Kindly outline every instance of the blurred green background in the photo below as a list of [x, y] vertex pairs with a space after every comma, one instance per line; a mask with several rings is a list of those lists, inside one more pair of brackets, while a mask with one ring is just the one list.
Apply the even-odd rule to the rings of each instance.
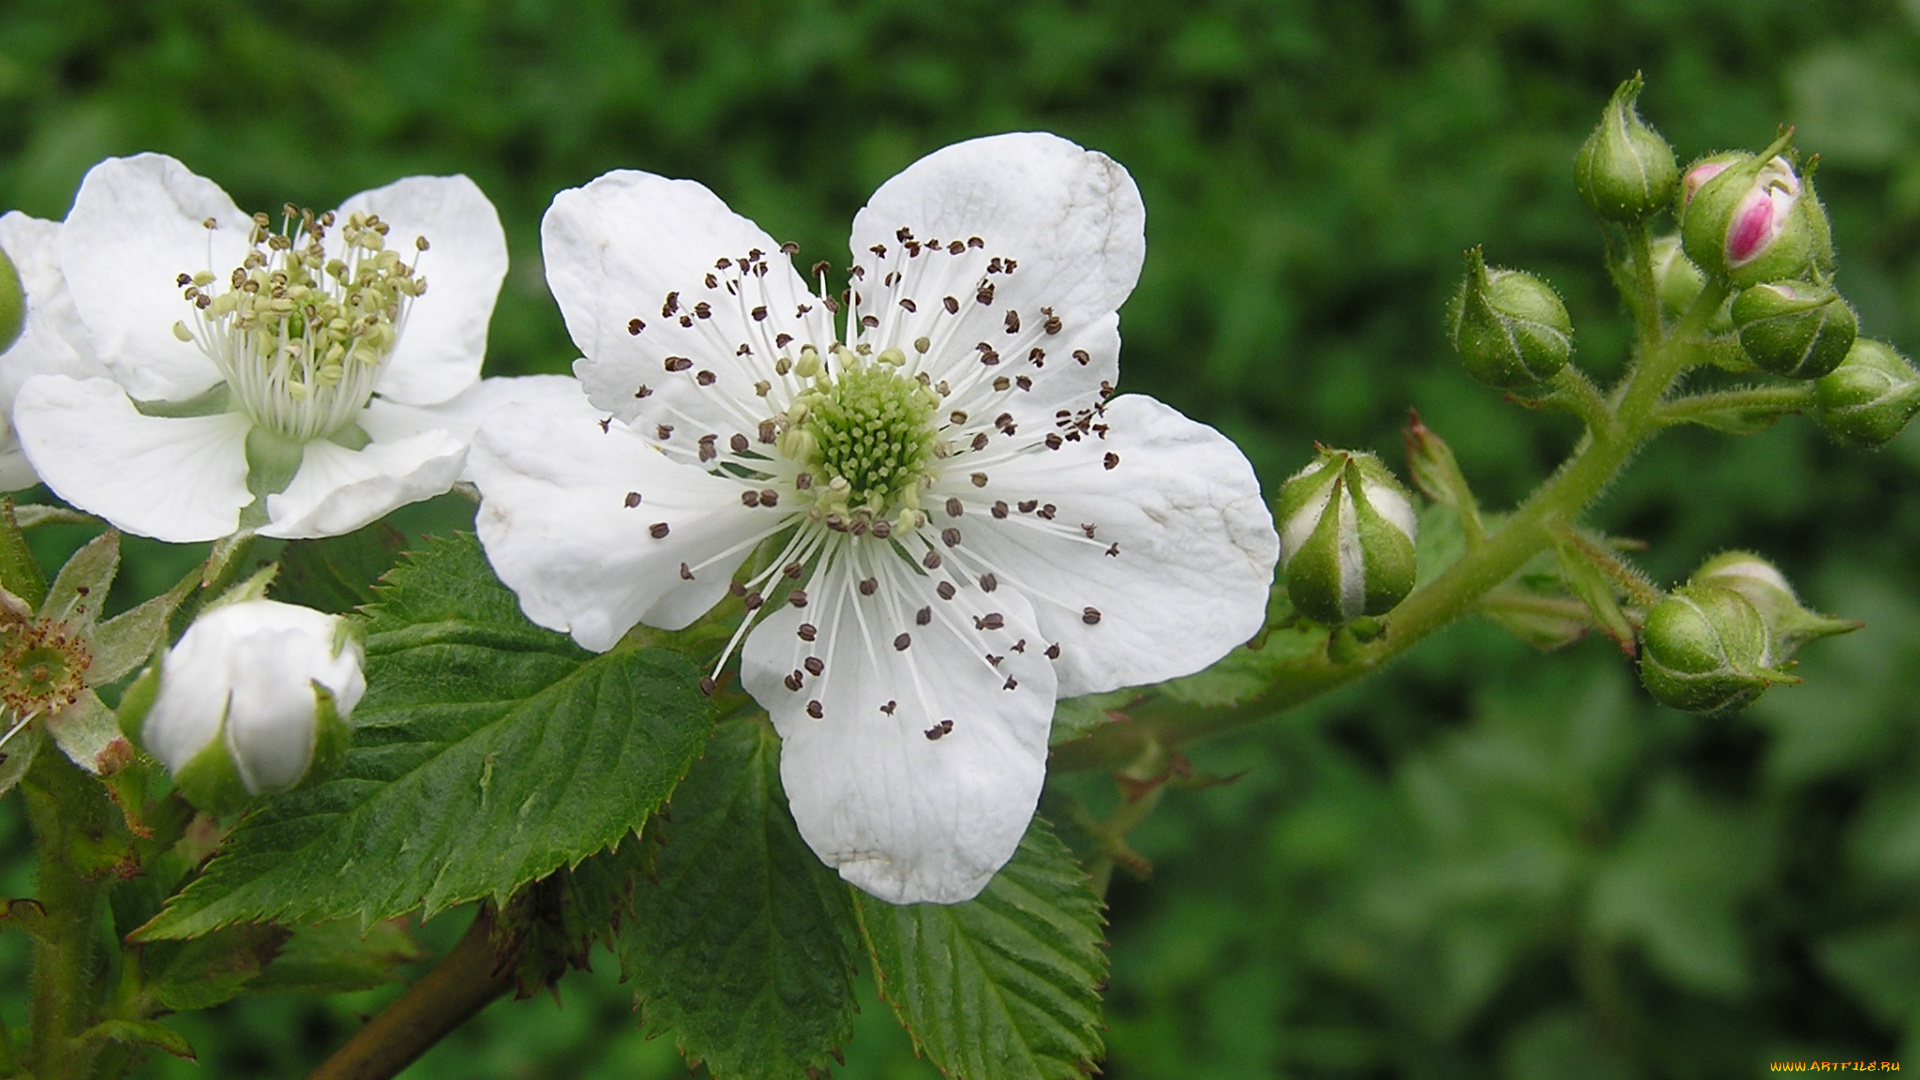
[[[83, 172], [102, 156], [158, 149], [224, 184], [244, 208], [325, 205], [407, 174], [466, 172], [496, 201], [515, 259], [492, 323], [491, 373], [562, 371], [574, 355], [542, 280], [537, 222], [555, 191], [628, 166], [699, 179], [810, 259], [844, 257], [846, 223], [873, 187], [922, 154], [974, 134], [1040, 127], [1109, 153], [1131, 169], [1149, 206], [1147, 269], [1123, 313], [1124, 389], [1155, 394], [1238, 439], [1272, 492], [1319, 441], [1398, 455], [1408, 405], [1451, 441], [1486, 504], [1517, 500], [1562, 458], [1575, 433], [1567, 418], [1523, 413], [1465, 378], [1443, 344], [1439, 316], [1467, 245], [1553, 280], [1575, 314], [1580, 359], [1603, 378], [1618, 372], [1627, 333], [1599, 265], [1599, 237], [1570, 187], [1571, 157], [1616, 82], [1644, 69], [1643, 110], [1682, 154], [1764, 145], [1782, 121], [1815, 153], [1841, 256], [1839, 283], [1869, 333], [1920, 351], [1920, 1], [1810, 4], [1804, 0], [1332, 0], [717, 2], [0, 0], [0, 206], [60, 218]], [[1112, 888], [1111, 1078], [1741, 1077], [1784, 1059], [1920, 1061], [1920, 599], [1920, 431], [1873, 455], [1840, 451], [1802, 420], [1748, 439], [1679, 431], [1654, 446], [1595, 513], [1600, 526], [1652, 542], [1644, 562], [1668, 582], [1720, 547], [1753, 547], [1777, 561], [1814, 606], [1868, 621], [1867, 630], [1802, 654], [1805, 681], [1733, 719], [1701, 720], [1652, 706], [1611, 644], [1592, 640], [1543, 658], [1481, 622], [1459, 625], [1374, 681], [1198, 750], [1196, 763], [1238, 783], [1170, 797], [1135, 839], [1155, 873]], [[684, 1076], [670, 1038], [647, 1041], [605, 956], [596, 972], [563, 981], [562, 1000], [498, 1004], [405, 1075], [415, 1078]], [[336, 1000], [260, 999], [181, 1019], [202, 1063], [149, 1062], [150, 1077], [298, 1076], [391, 993]], [[870, 988], [844, 1077], [929, 1077]], [[31, 891], [17, 806], [0, 802], [1, 894]], [[20, 935], [0, 936], [0, 985], [22, 977]], [[460, 927], [434, 923], [423, 936], [444, 945]]]

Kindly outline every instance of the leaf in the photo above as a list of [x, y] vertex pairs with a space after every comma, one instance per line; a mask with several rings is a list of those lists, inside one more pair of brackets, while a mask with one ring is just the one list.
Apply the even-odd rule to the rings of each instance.
[[857, 909], [881, 993], [913, 1038], [914, 1043], [946, 1076], [962, 1080], [1051, 1080], [1088, 1075], [1102, 1051], [1100, 993], [1108, 963], [1102, 950], [1101, 906], [1072, 855], [1037, 816], [1013, 859], [974, 900], [954, 905], [893, 905], [857, 893]]
[[207, 869], [140, 933], [147, 938], [186, 937], [239, 921], [314, 921], [355, 916], [363, 925], [418, 909], [424, 917], [483, 896], [503, 903], [520, 886], [609, 847], [640, 827], [672, 790], [704, 743], [711, 721], [708, 701], [697, 691], [698, 673], [681, 656], [657, 650], [588, 655], [564, 636], [528, 624], [510, 592], [495, 579], [471, 535], [436, 542], [394, 571], [367, 623], [367, 694], [354, 715], [354, 742], [330, 781], [271, 800], [240, 822]]
[[232, 999], [271, 961], [290, 934], [286, 929], [269, 924], [248, 924], [227, 928], [185, 943], [157, 942], [146, 946], [146, 959], [152, 975], [147, 989], [166, 1008], [177, 1011], [206, 1009]]
[[1058, 700], [1056, 706], [1049, 738], [1050, 745], [1056, 745], [1074, 740], [1114, 720], [1113, 714], [1141, 698], [1139, 692], [1128, 689], [1114, 691]]
[[704, 1061], [715, 1078], [791, 1076], [824, 1072], [852, 1032], [854, 962], [859, 946], [853, 906], [846, 886], [805, 846], [789, 814], [778, 774], [779, 741], [767, 723], [754, 719], [723, 724], [672, 799], [650, 885], [643, 883], [635, 895], [636, 918], [622, 939], [622, 968], [634, 981], [647, 1026], [655, 1032], [671, 1029], [688, 1062]]
[[419, 959], [423, 954], [404, 927], [393, 921], [376, 922], [363, 933], [355, 924], [343, 920], [296, 928], [266, 970], [246, 987], [251, 991], [291, 991], [317, 993], [336, 993], [367, 989], [397, 981], [399, 965]]
[[141, 1020], [111, 1019], [100, 1022], [82, 1033], [82, 1039], [101, 1039], [126, 1044], [159, 1048], [174, 1056], [188, 1060], [197, 1060], [195, 1052], [184, 1037], [158, 1022]]
[[316, 540], [296, 540], [285, 545], [279, 557], [281, 572], [272, 590], [276, 599], [342, 615], [377, 600], [374, 583], [393, 567], [403, 551], [405, 536], [385, 522], [377, 522], [350, 534]]

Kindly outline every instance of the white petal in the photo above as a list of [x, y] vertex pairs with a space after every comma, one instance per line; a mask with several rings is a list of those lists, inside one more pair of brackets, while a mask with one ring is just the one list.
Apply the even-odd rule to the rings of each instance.
[[336, 623], [322, 613], [282, 604], [298, 617], [297, 624], [261, 627], [228, 642], [226, 682], [231, 688], [225, 735], [243, 781], [252, 792], [278, 791], [293, 787], [305, 774], [312, 760], [317, 730], [318, 698], [313, 684], [317, 682], [334, 694], [336, 710], [344, 717], [364, 693], [364, 677], [354, 651], [332, 652]]
[[[384, 397], [405, 404], [427, 405], [446, 401], [478, 381], [492, 310], [508, 265], [506, 238], [495, 209], [476, 184], [464, 175], [445, 177], [410, 177], [348, 199], [338, 208], [341, 219], [354, 212], [376, 213], [391, 226], [386, 242], [404, 258], [413, 260], [429, 285], [426, 293], [411, 304], [400, 337], [375, 390]], [[415, 237], [425, 237], [431, 246], [426, 252], [416, 252]]]
[[448, 490], [459, 477], [464, 464], [466, 444], [445, 431], [428, 431], [395, 441], [376, 441], [354, 451], [325, 440], [307, 442], [300, 467], [285, 491], [267, 496], [269, 524], [259, 529], [260, 535], [290, 539], [335, 536], [356, 530], [400, 506], [430, 498]]
[[[583, 647], [605, 652], [637, 623], [678, 630], [709, 609], [725, 594], [733, 572], [752, 550], [755, 535], [778, 524], [784, 513], [746, 508], [740, 501], [742, 485], [673, 462], [617, 420], [607, 423], [583, 401], [564, 411], [532, 405], [510, 405], [494, 411], [482, 425], [469, 454], [469, 466], [483, 497], [475, 527], [496, 573], [517, 595], [528, 618], [542, 626], [569, 632]], [[679, 574], [683, 564], [695, 569], [691, 582]], [[667, 536], [654, 537], [655, 525], [666, 525]]]
[[582, 409], [588, 405], [581, 384], [573, 377], [557, 375], [484, 378], [450, 400], [431, 406], [405, 405], [377, 397], [370, 401], [359, 422], [362, 429], [377, 441], [390, 441], [430, 431], [443, 431], [464, 443], [470, 443], [482, 420], [493, 411], [507, 404], [526, 403], [561, 409], [577, 402]]
[[[947, 561], [970, 560], [1030, 596], [1046, 641], [1059, 643], [1063, 652], [1056, 665], [1062, 697], [1160, 681], [1198, 671], [1252, 636], [1262, 627], [1279, 540], [1249, 462], [1227, 438], [1151, 398], [1129, 394], [1105, 405], [1106, 437], [1064, 443], [1059, 451], [1041, 449], [995, 467], [984, 491], [962, 480], [951, 489], [973, 507], [960, 522], [964, 542]], [[1016, 510], [1028, 498], [1058, 507], [1051, 523]], [[997, 498], [1016, 508], [1000, 521], [983, 511]], [[1094, 525], [1092, 540], [1080, 528]]]
[[[597, 407], [624, 420], [682, 424], [711, 433], [751, 432], [772, 409], [753, 392], [756, 381], [781, 382], [772, 372], [776, 335], [792, 335], [788, 353], [810, 341], [824, 349], [831, 337], [824, 315], [773, 240], [699, 183], [619, 170], [557, 195], [541, 226], [548, 281], [573, 339], [586, 358], [575, 367]], [[740, 276], [738, 261], [755, 249], [766, 256], [767, 273], [750, 275], [730, 293], [727, 284]], [[683, 371], [667, 371], [666, 363], [677, 356], [691, 362]], [[796, 314], [803, 303], [816, 307], [811, 319]], [[715, 266], [722, 258], [735, 261], [729, 269]], [[702, 371], [711, 373], [708, 386], [699, 385]], [[765, 319], [754, 319], [753, 310], [765, 307]], [[702, 303], [710, 317], [694, 314]]]
[[0, 358], [0, 490], [15, 490], [33, 485], [38, 480], [19, 448], [8, 415], [21, 384], [34, 374], [64, 374], [82, 378], [108, 374], [94, 358], [59, 266], [58, 241], [61, 224], [11, 212], [0, 216], [0, 250], [4, 250], [18, 271], [25, 294], [25, 320], [19, 339]]
[[176, 282], [178, 274], [208, 271], [223, 279], [244, 259], [252, 222], [216, 184], [192, 173], [176, 160], [156, 153], [104, 160], [86, 174], [59, 239], [62, 269], [96, 354], [133, 398], [144, 401], [187, 399], [220, 382], [219, 369], [193, 344], [179, 341], [170, 329], [193, 311]]
[[[1015, 133], [964, 141], [926, 156], [883, 185], [855, 218], [851, 246], [857, 262], [867, 267], [861, 291], [880, 322], [875, 348], [897, 345], [912, 355], [911, 342], [924, 335], [935, 345], [930, 360], [939, 379], [975, 363], [976, 345], [985, 342], [1004, 358], [995, 375], [1028, 374], [1037, 383], [1060, 383], [1042, 393], [1052, 399], [1089, 395], [1117, 371], [1112, 328], [1098, 329], [1132, 291], [1144, 258], [1144, 205], [1127, 171], [1109, 158], [1047, 133]], [[918, 242], [948, 245], [912, 257], [897, 235], [905, 227]], [[1035, 346], [1045, 351], [1044, 367], [1033, 371], [1025, 359]], [[1015, 261], [1014, 272], [988, 273], [994, 259]], [[1059, 333], [1047, 334], [1044, 308], [1059, 319]], [[901, 282], [890, 291], [884, 284], [889, 271], [901, 272]], [[913, 300], [914, 312], [901, 309], [894, 292]], [[1090, 354], [1086, 366], [1070, 360], [1076, 348]], [[959, 313], [947, 314], [946, 298], [955, 300]], [[990, 302], [981, 303], [986, 284], [992, 285]], [[1017, 330], [1006, 320], [1010, 311], [1019, 317]]]
[[195, 542], [227, 536], [237, 529], [240, 510], [254, 500], [246, 485], [245, 437], [250, 425], [245, 417], [234, 412], [185, 419], [141, 415], [120, 385], [106, 379], [77, 380], [58, 375], [33, 377], [23, 385], [14, 407], [14, 423], [28, 458], [41, 478], [67, 502], [102, 517], [124, 531], [169, 542]]
[[[799, 831], [818, 856], [861, 889], [893, 903], [962, 901], [974, 896], [1012, 855], [1031, 818], [1042, 784], [1056, 686], [1024, 600], [1004, 590], [987, 597], [968, 583], [951, 601], [939, 599], [932, 579], [883, 548], [877, 562], [815, 576], [806, 609], [782, 605], [750, 634], [742, 656], [742, 683], [768, 711], [783, 739], [781, 775]], [[861, 596], [853, 584], [865, 574], [884, 582], [872, 596]], [[984, 631], [972, 620], [991, 611], [1002, 616], [1004, 628]], [[803, 663], [809, 655], [825, 660], [822, 676], [807, 675]], [[819, 629], [813, 646], [796, 636], [806, 621]], [[799, 671], [802, 689], [791, 690], [785, 680]], [[931, 622], [920, 626], [915, 613], [930, 608]], [[821, 704], [820, 720], [806, 711], [813, 700]], [[904, 650], [895, 646], [902, 633], [910, 635]]]

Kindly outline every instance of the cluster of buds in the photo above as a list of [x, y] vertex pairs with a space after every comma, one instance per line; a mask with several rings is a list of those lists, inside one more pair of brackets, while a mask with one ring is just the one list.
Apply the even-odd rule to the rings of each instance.
[[1294, 608], [1312, 619], [1332, 625], [1389, 612], [1411, 591], [1416, 578], [1415, 541], [1417, 524], [1409, 493], [1377, 457], [1365, 452], [1320, 449], [1315, 459], [1283, 485], [1275, 512], [1281, 534], [1283, 572]]
[[121, 726], [172, 772], [179, 790], [196, 806], [215, 813], [241, 808], [254, 796], [287, 790], [325, 775], [346, 746], [348, 718], [365, 691], [362, 651], [345, 618], [266, 599], [243, 599], [205, 612], [127, 692], [120, 711]]
[[1713, 557], [1696, 570], [1687, 583], [1675, 589], [1649, 611], [1643, 627], [1640, 672], [1643, 684], [1656, 699], [1674, 708], [1710, 715], [1744, 708], [1773, 685], [1800, 681], [1789, 672], [1793, 653], [1810, 640], [1856, 629], [1861, 624], [1818, 614], [1804, 607], [1782, 574], [1768, 562], [1751, 553], [1735, 551]]

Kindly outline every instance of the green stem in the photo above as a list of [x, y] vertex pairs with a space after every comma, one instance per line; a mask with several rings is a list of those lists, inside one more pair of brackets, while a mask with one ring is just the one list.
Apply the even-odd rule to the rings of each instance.
[[1816, 405], [1815, 385], [1811, 382], [1793, 385], [1750, 387], [1685, 396], [1663, 403], [1658, 410], [1658, 419], [1664, 426], [1690, 422], [1716, 412], [1735, 410], [1780, 414], [1805, 412]]
[[107, 877], [94, 865], [115, 815], [101, 788], [56, 752], [42, 752], [21, 786], [38, 853], [35, 898], [45, 910], [34, 940], [27, 1067], [34, 1080], [76, 1080], [87, 1075], [99, 1044], [77, 1038], [91, 1023], [98, 961], [96, 933]]
[[1626, 227], [1632, 261], [1631, 278], [1633, 289], [1629, 298], [1635, 319], [1637, 344], [1643, 353], [1657, 346], [1660, 340], [1660, 303], [1657, 284], [1653, 272], [1648, 224], [1643, 222]]
[[1127, 721], [1102, 727], [1086, 738], [1055, 748], [1050, 767], [1060, 771], [1116, 768], [1246, 724], [1313, 699], [1369, 673], [1474, 608], [1481, 599], [1552, 543], [1556, 528], [1572, 524], [1605, 489], [1644, 442], [1661, 429], [1657, 408], [1676, 378], [1694, 359], [1693, 341], [1728, 293], [1726, 281], [1712, 280], [1671, 336], [1643, 353], [1618, 392], [1611, 422], [1590, 430], [1567, 463], [1497, 530], [1429, 583], [1413, 592], [1386, 620], [1386, 633], [1354, 658], [1338, 662], [1323, 654], [1289, 669], [1289, 676], [1260, 696], [1230, 709], [1200, 710], [1163, 698], [1151, 699], [1132, 710]]

